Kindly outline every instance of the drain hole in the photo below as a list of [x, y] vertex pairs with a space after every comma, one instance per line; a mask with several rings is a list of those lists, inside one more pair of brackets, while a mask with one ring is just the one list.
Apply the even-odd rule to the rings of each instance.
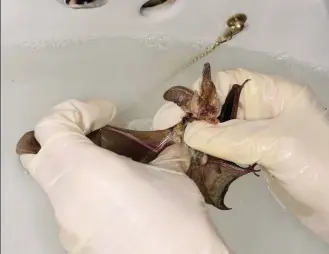
[[103, 5], [108, 1], [106, 0], [64, 0], [64, 2], [68, 7], [77, 9], [80, 8], [94, 8], [99, 7]]
[[141, 6], [140, 11], [141, 15], [146, 16], [148, 16], [148, 14], [154, 11], [159, 11], [170, 8], [175, 2], [177, 0], [150, 0], [146, 2]]

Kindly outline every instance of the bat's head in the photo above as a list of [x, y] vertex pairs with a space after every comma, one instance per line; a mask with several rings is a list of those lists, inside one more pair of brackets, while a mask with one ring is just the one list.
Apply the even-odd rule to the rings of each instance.
[[200, 89], [199, 93], [190, 89], [186, 87], [180, 86], [175, 86], [166, 91], [164, 95], [165, 100], [174, 102], [177, 105], [186, 113], [191, 113], [196, 120], [203, 120], [214, 124], [218, 123], [218, 117], [220, 113], [220, 102], [217, 93], [216, 88], [211, 78], [211, 69], [209, 63], [205, 63], [202, 74], [202, 80]]

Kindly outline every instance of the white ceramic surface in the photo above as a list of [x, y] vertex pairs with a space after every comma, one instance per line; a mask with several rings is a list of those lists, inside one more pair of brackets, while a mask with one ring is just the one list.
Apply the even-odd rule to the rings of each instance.
[[[38, 119], [56, 103], [69, 98], [107, 97], [117, 103], [121, 111], [118, 123], [138, 118], [150, 117], [162, 103], [161, 96], [164, 89], [173, 84], [188, 85], [200, 75], [203, 62], [209, 60], [214, 71], [224, 68], [239, 67], [284, 76], [311, 86], [324, 104], [329, 107], [329, 38], [327, 4], [323, 1], [308, 0], [284, 1], [217, 1], [177, 0], [177, 5], [157, 18], [140, 17], [137, 11], [144, 0], [108, 0], [107, 4], [99, 9], [73, 10], [64, 7], [55, 0], [41, 1], [2, 0], [1, 16], [2, 20], [1, 129], [1, 236], [2, 240], [1, 251], [5, 254], [64, 254], [57, 237], [57, 227], [47, 198], [38, 186], [22, 169], [15, 154], [15, 145], [21, 134], [33, 127]], [[329, 246], [317, 239], [277, 204], [268, 192], [265, 181], [251, 175], [240, 179], [231, 187], [226, 203], [234, 210], [224, 213], [210, 208], [212, 217], [227, 242], [239, 254], [287, 253], [292, 254], [329, 254]], [[211, 41], [223, 30], [226, 17], [235, 12], [245, 12], [249, 18], [249, 28], [227, 46], [222, 47], [169, 82], [162, 82], [170, 72], [200, 50], [200, 44]]]
[[279, 54], [286, 54], [303, 61], [328, 67], [329, 63], [328, 0], [285, 0], [267, 1], [251, 0], [247, 1], [237, 0], [209, 0], [205, 1], [195, 0], [178, 0], [168, 12], [153, 16], [149, 18], [141, 17], [139, 13], [139, 7], [147, 0], [108, 0], [107, 4], [99, 8], [84, 10], [72, 10], [61, 5], [55, 0], [32, 0], [28, 1], [18, 0], [1, 0], [2, 36], [2, 44], [19, 44], [40, 46], [64, 44], [78, 42], [93, 38], [98, 38], [124, 36], [159, 36], [187, 41], [197, 40], [206, 41], [211, 41], [215, 39], [220, 31], [224, 29], [226, 19], [230, 15], [237, 12], [245, 12], [248, 16], [250, 25], [247, 33], [242, 34], [231, 44], [254, 50]]

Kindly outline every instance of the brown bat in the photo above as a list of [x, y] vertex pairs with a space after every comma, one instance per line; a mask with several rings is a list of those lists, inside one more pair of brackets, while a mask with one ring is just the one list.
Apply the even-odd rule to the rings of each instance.
[[[210, 63], [204, 65], [201, 85], [200, 94], [182, 86], [174, 86], [164, 93], [164, 99], [175, 103], [183, 109], [187, 114], [179, 124], [165, 130], [153, 131], [137, 131], [120, 128], [114, 126], [108, 125], [87, 135], [87, 137], [97, 145], [103, 148], [132, 159], [139, 162], [148, 163], [155, 159], [165, 148], [176, 143], [182, 143], [184, 131], [187, 123], [196, 120], [203, 120], [213, 123], [224, 122], [236, 118], [240, 94], [243, 87], [247, 80], [241, 85], [233, 85], [222, 107], [220, 107], [220, 102], [217, 95], [216, 88], [211, 79], [211, 74]], [[246, 168], [243, 168], [231, 162], [205, 154], [199, 151], [189, 148], [191, 155], [191, 162], [186, 174], [195, 182], [205, 199], [206, 203], [214, 206], [222, 210], [230, 210], [224, 203], [224, 199], [230, 185], [238, 178], [244, 175], [252, 172], [256, 175], [255, 164]], [[41, 148], [34, 136], [34, 131], [25, 133], [18, 143], [16, 150], [17, 154], [36, 154]]]
[[[200, 95], [186, 87], [176, 86], [171, 88], [164, 94], [164, 98], [175, 103], [183, 109], [188, 115], [189, 121], [198, 120], [203, 120], [212, 123], [224, 122], [236, 118], [238, 109], [239, 100], [242, 89], [249, 79], [245, 81], [242, 85], [235, 84], [229, 92], [221, 109], [219, 100], [217, 96], [216, 88], [211, 79], [211, 72], [210, 63], [204, 64]], [[230, 185], [238, 178], [244, 175], [252, 172], [257, 176], [255, 168], [256, 164], [243, 168], [231, 162], [205, 154], [201, 152], [192, 149], [192, 158], [189, 168], [186, 173], [197, 185], [205, 199], [205, 202], [214, 206], [222, 210], [231, 210], [224, 204], [224, 199]]]

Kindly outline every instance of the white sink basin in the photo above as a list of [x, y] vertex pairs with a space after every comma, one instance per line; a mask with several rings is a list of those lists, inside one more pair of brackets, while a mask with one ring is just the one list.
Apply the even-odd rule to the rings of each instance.
[[[1, 252], [5, 254], [65, 254], [59, 243], [57, 228], [52, 209], [45, 194], [33, 179], [24, 172], [15, 153], [16, 142], [23, 133], [33, 128], [37, 121], [54, 105], [69, 98], [81, 99], [99, 97], [108, 98], [117, 104], [120, 111], [117, 123], [123, 123], [138, 118], [150, 118], [163, 102], [162, 93], [170, 85], [189, 85], [201, 74], [202, 66], [206, 60], [211, 63], [213, 72], [226, 68], [239, 67], [261, 72], [283, 76], [310, 85], [324, 105], [329, 107], [329, 72], [324, 69], [329, 66], [328, 45], [319, 43], [319, 48], [304, 44], [298, 46], [302, 50], [305, 45], [305, 54], [300, 50], [295, 51], [290, 47], [295, 57], [313, 64], [307, 65], [288, 58], [273, 57], [276, 51], [275, 43], [269, 41], [271, 48], [264, 47], [260, 50], [269, 54], [252, 51], [254, 44], [249, 43], [247, 49], [223, 45], [212, 54], [192, 66], [169, 82], [162, 82], [171, 72], [200, 50], [197, 45], [199, 35], [207, 42], [218, 33], [211, 30], [209, 39], [203, 36], [202, 29], [196, 29], [197, 35], [194, 40], [191, 32], [184, 41], [173, 36], [152, 41], [144, 36], [108, 36], [99, 36], [79, 39], [84, 32], [80, 29], [76, 40], [58, 40], [40, 44], [41, 33], [50, 38], [52, 28], [55, 34], [60, 34], [60, 26], [56, 22], [48, 21], [49, 29], [40, 26], [38, 31], [33, 25], [39, 26], [39, 21], [23, 15], [24, 11], [20, 9], [22, 22], [16, 12], [16, 22], [7, 14], [7, 40], [2, 44], [1, 127], [1, 198], [1, 224], [2, 239]], [[258, 178], [248, 175], [233, 183], [226, 198], [226, 204], [234, 209], [230, 211], [220, 211], [209, 207], [212, 218], [225, 240], [237, 254], [322, 254], [329, 253], [329, 247], [307, 230], [275, 201], [269, 192], [264, 177]], [[46, 1], [34, 0], [32, 4], [41, 4], [45, 20], [50, 7], [56, 14], [63, 12], [64, 20], [49, 13], [49, 19], [54, 18], [62, 24], [65, 36], [69, 36], [70, 17], [67, 10], [58, 12], [58, 3], [54, 0], [47, 6]], [[232, 8], [225, 2], [227, 13], [237, 9], [238, 1], [234, 1]], [[248, 43], [247, 30], [237, 46]], [[303, 0], [302, 10], [315, 7]], [[318, 59], [325, 68], [311, 67]], [[77, 26], [78, 14], [74, 13], [72, 21]], [[28, 14], [33, 14], [28, 5], [23, 5]], [[285, 31], [282, 36], [288, 36], [287, 43], [291, 45], [290, 37]], [[104, 31], [104, 19], [101, 19], [102, 27], [97, 33]], [[226, 11], [222, 11], [221, 20], [225, 20]], [[311, 49], [318, 57], [312, 58]], [[18, 0], [12, 1], [18, 9]], [[39, 19], [42, 15], [36, 10], [36, 15]], [[264, 36], [264, 46], [269, 37]], [[266, 31], [265, 27], [260, 27], [262, 33]], [[30, 29], [34, 33], [30, 34], [25, 29]], [[273, 13], [279, 13], [278, 9], [273, 9]], [[280, 35], [280, 28], [274, 31]], [[89, 27], [89, 31], [92, 35], [93, 28]], [[210, 5], [215, 5], [214, 1], [209, 1]], [[137, 1], [131, 1], [138, 7]], [[5, 6], [11, 5], [8, 0]], [[10, 28], [13, 34], [10, 38]], [[327, 58], [320, 53], [327, 54]]]
[[[125, 122], [137, 118], [150, 118], [163, 102], [162, 94], [167, 85], [188, 85], [200, 75], [203, 63], [208, 60], [212, 65], [213, 71], [234, 67], [241, 67], [272, 74], [277, 74], [302, 82], [312, 84], [313, 89], [326, 106], [329, 106], [329, 74], [297, 63], [273, 58], [267, 55], [236, 48], [223, 47], [185, 71], [167, 84], [161, 82], [172, 70], [191, 55], [195, 54], [196, 49], [188, 45], [173, 45], [165, 50], [145, 47], [142, 41], [118, 38], [117, 39], [93, 41], [61, 49], [49, 48], [36, 51], [19, 48], [13, 48], [4, 53], [5, 64], [3, 68], [2, 91], [2, 153], [2, 249], [4, 254], [45, 254], [59, 254], [64, 253], [59, 244], [57, 237], [57, 228], [50, 205], [46, 196], [30, 176], [25, 174], [15, 153], [15, 147], [17, 140], [24, 132], [33, 128], [36, 122], [55, 104], [70, 98], [83, 98], [106, 97], [116, 102], [121, 112], [118, 120]], [[228, 244], [239, 254], [287, 253], [291, 254], [328, 253], [329, 247], [310, 233], [275, 201], [269, 192], [264, 178], [256, 178], [252, 174], [241, 178], [232, 185], [226, 199], [226, 204], [234, 209], [230, 211], [219, 211], [210, 207], [212, 217]], [[132, 88], [137, 88], [133, 93]]]

